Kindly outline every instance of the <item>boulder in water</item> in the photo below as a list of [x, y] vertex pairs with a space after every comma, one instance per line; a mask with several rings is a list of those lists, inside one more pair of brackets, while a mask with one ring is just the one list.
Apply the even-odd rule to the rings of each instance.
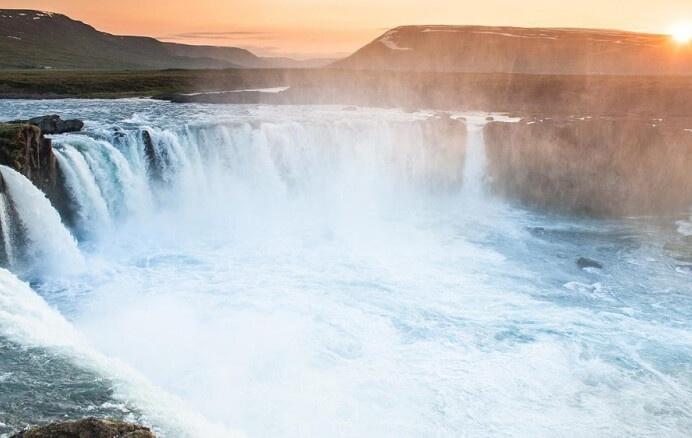
[[595, 260], [589, 258], [583, 257], [579, 257], [576, 262], [577, 266], [581, 269], [593, 268], [598, 269], [603, 269], [603, 265], [599, 262]]
[[82, 420], [56, 423], [19, 432], [11, 438], [156, 438], [150, 429], [143, 426], [119, 421], [107, 420], [102, 420], [94, 418], [88, 418]]
[[51, 115], [47, 115], [33, 118], [26, 120], [20, 120], [9, 122], [7, 123], [18, 124], [27, 124], [39, 127], [42, 133], [50, 135], [53, 134], [57, 134], [81, 131], [84, 125], [83, 121], [76, 119], [62, 120], [60, 116], [55, 114]]

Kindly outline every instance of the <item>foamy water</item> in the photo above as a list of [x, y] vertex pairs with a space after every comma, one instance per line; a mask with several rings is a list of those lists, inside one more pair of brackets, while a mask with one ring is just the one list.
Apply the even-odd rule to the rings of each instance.
[[[11, 359], [27, 347], [74, 367], [70, 374], [89, 376], [67, 388], [99, 390], [98, 405], [124, 406], [124, 416], [155, 426], [162, 436], [510, 436], [686, 436], [692, 425], [692, 262], [690, 243], [673, 222], [663, 225], [642, 220], [596, 221], [532, 213], [491, 195], [484, 173], [483, 115], [453, 115], [462, 129], [468, 129], [469, 144], [432, 135], [428, 124], [436, 115], [375, 109], [345, 111], [337, 107], [282, 107], [175, 105], [141, 100], [107, 101], [10, 102], [0, 115], [7, 119], [52, 112], [87, 118], [86, 134], [59, 135], [54, 141], [78, 215], [74, 230], [86, 268], [81, 274], [45, 275], [34, 269], [23, 275], [32, 281], [35, 292], [7, 272], [0, 272], [0, 335], [13, 346], [0, 351], [0, 376], [20, 372]], [[0, 420], [8, 430], [32, 421], [38, 410], [10, 411], [0, 394]], [[160, 168], [151, 172], [140, 131], [149, 131]], [[582, 256], [599, 261], [604, 269], [579, 269], [575, 261]], [[31, 378], [48, 382], [55, 378], [39, 368]], [[111, 415], [119, 409], [105, 408], [98, 415]]]

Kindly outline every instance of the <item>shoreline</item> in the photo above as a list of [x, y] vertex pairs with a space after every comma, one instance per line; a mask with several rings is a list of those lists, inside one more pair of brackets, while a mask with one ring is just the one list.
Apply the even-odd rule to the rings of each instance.
[[[522, 114], [617, 116], [685, 117], [692, 116], [692, 100], [684, 97], [692, 94], [692, 76], [602, 76], [454, 73], [389, 72], [325, 69], [233, 69], [225, 70], [81, 71], [0, 71], [0, 99], [47, 100], [76, 98], [95, 99], [150, 98], [175, 102], [259, 104], [279, 105], [332, 104], [414, 109], [495, 111]], [[278, 87], [289, 87], [278, 93], [251, 91]]]

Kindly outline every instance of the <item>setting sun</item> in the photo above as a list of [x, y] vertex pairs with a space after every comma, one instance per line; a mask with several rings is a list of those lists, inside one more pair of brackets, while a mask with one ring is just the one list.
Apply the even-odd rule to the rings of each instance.
[[674, 40], [678, 43], [683, 44], [689, 44], [692, 40], [692, 24], [679, 24], [672, 28], [671, 35]]

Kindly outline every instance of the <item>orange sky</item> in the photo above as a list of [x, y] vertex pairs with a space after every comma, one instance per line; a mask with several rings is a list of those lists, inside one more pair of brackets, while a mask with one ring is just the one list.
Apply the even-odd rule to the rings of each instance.
[[372, 0], [191, 0], [187, 1], [165, 0], [0, 0], [0, 7], [35, 9], [60, 12], [90, 24], [101, 30], [116, 34], [147, 35], [168, 41], [245, 47], [261, 55], [285, 55], [298, 57], [337, 56], [351, 52], [389, 28], [404, 24], [475, 24], [498, 25], [614, 28], [667, 34], [673, 26], [681, 22], [692, 24], [692, 0]]

